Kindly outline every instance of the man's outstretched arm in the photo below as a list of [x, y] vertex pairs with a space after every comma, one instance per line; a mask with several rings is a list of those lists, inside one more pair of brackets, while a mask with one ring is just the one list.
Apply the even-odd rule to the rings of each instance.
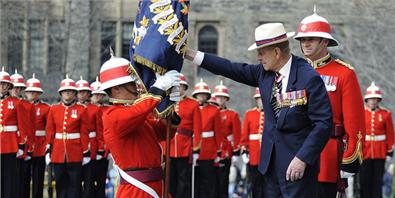
[[223, 58], [210, 54], [188, 49], [185, 54], [185, 58], [191, 61], [195, 64], [215, 74], [224, 76], [231, 79], [241, 83], [256, 87], [258, 86], [258, 80], [259, 76], [263, 70], [263, 65], [252, 65], [244, 63], [235, 63]]

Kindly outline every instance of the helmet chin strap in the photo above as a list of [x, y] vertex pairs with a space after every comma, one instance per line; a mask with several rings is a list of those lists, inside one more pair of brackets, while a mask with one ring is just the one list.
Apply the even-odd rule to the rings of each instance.
[[136, 89], [135, 91], [131, 89], [130, 90], [127, 86], [123, 86], [126, 90], [128, 92], [136, 96], [138, 96], [138, 92]]

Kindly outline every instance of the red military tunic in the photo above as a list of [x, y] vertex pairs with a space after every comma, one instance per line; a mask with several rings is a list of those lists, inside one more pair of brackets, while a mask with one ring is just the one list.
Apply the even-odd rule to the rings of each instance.
[[89, 134], [88, 132], [89, 138], [90, 147], [91, 155], [91, 159], [96, 159], [97, 151], [100, 150], [104, 150], [104, 145], [103, 138], [102, 134], [98, 136], [97, 125], [98, 119], [100, 108], [100, 107], [91, 103], [87, 103], [86, 106], [87, 113], [88, 117], [88, 128]]
[[49, 111], [46, 129], [47, 131], [47, 143], [52, 145], [52, 149], [51, 160], [52, 163], [66, 163], [81, 162], [83, 158], [83, 152], [87, 151], [89, 142], [88, 131], [88, 126], [87, 113], [84, 106], [75, 103], [69, 106], [65, 106], [63, 103], [59, 103], [52, 106]]
[[[342, 165], [344, 168], [357, 169], [362, 161], [362, 138], [364, 134], [364, 109], [362, 96], [356, 74], [351, 66], [337, 59], [331, 59], [329, 54], [320, 60], [314, 62], [310, 62], [321, 76], [327, 88], [328, 94], [330, 98], [333, 115], [334, 128], [338, 125], [344, 125], [346, 145], [346, 149], [343, 154]], [[318, 181], [323, 182], [329, 182], [333, 183], [337, 182], [339, 172], [337, 140], [331, 137], [321, 154], [320, 163], [320, 171]], [[348, 170], [348, 172], [355, 172], [359, 170]]]
[[181, 117], [181, 122], [178, 126], [177, 132], [174, 137], [171, 141], [170, 150], [170, 157], [178, 158], [179, 157], [189, 157], [192, 151], [191, 145], [192, 141], [192, 134], [193, 136], [193, 149], [196, 150], [200, 149], [199, 143], [201, 139], [201, 133], [202, 129], [201, 120], [201, 114], [199, 104], [196, 100], [189, 97], [185, 97], [176, 105], [175, 110], [177, 114]]
[[[103, 119], [102, 119], [104, 112], [111, 106], [107, 105], [101, 105], [96, 118], [97, 122], [96, 123], [96, 130], [99, 143], [99, 145], [103, 145], [103, 149], [105, 152], [103, 158], [107, 158], [110, 152], [104, 140], [103, 129]], [[100, 151], [101, 151], [100, 147], [99, 150]]]
[[[18, 98], [19, 103], [20, 103], [19, 107], [23, 108], [24, 116], [24, 121], [26, 125], [27, 129], [25, 132], [26, 136], [27, 136], [25, 149], [24, 153], [25, 154], [19, 158], [25, 158], [27, 154], [28, 150], [29, 152], [33, 151], [34, 147], [35, 139], [35, 106], [26, 100], [21, 98]], [[22, 140], [20, 135], [18, 135], [19, 141], [24, 141]], [[19, 129], [18, 134], [20, 134], [20, 130]]]
[[213, 160], [217, 157], [217, 153], [222, 151], [222, 147], [223, 137], [222, 135], [220, 111], [218, 107], [207, 103], [202, 106], [200, 106], [202, 118], [202, 129], [200, 145], [200, 154], [198, 160]]
[[225, 108], [220, 111], [222, 123], [222, 130], [223, 134], [222, 134], [224, 142], [223, 143], [222, 154], [221, 158], [231, 158], [232, 156], [234, 151], [238, 151], [240, 148], [241, 125], [240, 119], [238, 114], [236, 111], [229, 109]]
[[[7, 96], [0, 100], [0, 154], [16, 153], [18, 150], [18, 144], [25, 144], [27, 140], [27, 133], [29, 133], [29, 124], [25, 120], [26, 112], [21, 104], [19, 99], [11, 96]], [[18, 139], [17, 131], [19, 131], [19, 137]]]
[[260, 156], [261, 137], [262, 135], [264, 124], [264, 112], [258, 108], [254, 108], [247, 111], [244, 116], [243, 126], [242, 130], [241, 143], [247, 150], [249, 153], [250, 161], [249, 159], [249, 164], [253, 166], [257, 166], [259, 164]]
[[50, 107], [49, 105], [43, 102], [39, 101], [38, 101], [34, 103], [33, 102], [35, 109], [35, 133], [34, 144], [33, 157], [41, 157], [45, 156], [46, 144], [46, 127], [47, 119]]
[[[161, 101], [161, 97], [150, 94], [145, 94], [130, 106], [126, 106], [115, 102], [113, 106], [109, 107], [103, 114], [103, 132], [105, 143], [109, 148], [115, 162], [122, 170], [148, 168], [156, 168], [161, 167], [161, 147], [158, 141], [165, 139], [166, 129], [165, 125], [157, 119], [152, 119], [152, 113], [154, 109]], [[152, 197], [134, 185], [126, 184], [121, 184], [118, 189], [116, 196], [119, 197]], [[162, 180], [157, 181], [145, 182], [145, 184], [154, 189], [159, 196], [162, 194]]]
[[379, 108], [374, 111], [369, 110], [371, 109], [365, 108], [365, 122], [366, 134], [364, 139], [363, 150], [363, 155], [364, 159], [386, 159], [386, 154], [393, 151], [394, 145], [394, 130], [391, 113], [390, 111], [380, 108]]

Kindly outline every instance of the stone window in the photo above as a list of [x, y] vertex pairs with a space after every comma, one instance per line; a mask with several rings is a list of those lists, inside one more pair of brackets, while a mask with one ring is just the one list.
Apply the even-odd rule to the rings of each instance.
[[199, 33], [198, 44], [198, 49], [201, 51], [209, 53], [216, 54], [218, 53], [218, 33], [216, 29], [212, 26], [211, 25], [207, 25], [200, 29]]
[[30, 20], [29, 23], [29, 49], [28, 51], [29, 55], [29, 59], [28, 63], [30, 68], [34, 70], [35, 69], [43, 69], [45, 59], [44, 52], [45, 54], [44, 41], [44, 31], [45, 29], [43, 20]]
[[102, 64], [110, 58], [110, 54], [109, 47], [111, 46], [112, 49], [115, 50], [115, 46], [116, 30], [116, 22], [103, 21], [101, 27], [101, 64]]
[[128, 60], [130, 59], [129, 56], [129, 50], [130, 42], [132, 35], [133, 27], [133, 23], [131, 22], [124, 22], [122, 25], [122, 57]]
[[[198, 50], [204, 52], [208, 53], [217, 54], [218, 52], [218, 38], [219, 40], [218, 31], [214, 27], [210, 25], [206, 25], [199, 30], [198, 37]], [[202, 68], [198, 67], [198, 74], [200, 77], [213, 75], [211, 73], [206, 70]]]

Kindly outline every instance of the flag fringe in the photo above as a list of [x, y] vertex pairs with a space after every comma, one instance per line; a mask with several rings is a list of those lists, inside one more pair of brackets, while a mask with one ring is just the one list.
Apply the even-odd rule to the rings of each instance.
[[167, 69], [164, 68], [143, 57], [138, 55], [134, 55], [133, 58], [134, 61], [143, 65], [153, 70], [154, 72], [159, 74], [162, 75], [167, 72]]

